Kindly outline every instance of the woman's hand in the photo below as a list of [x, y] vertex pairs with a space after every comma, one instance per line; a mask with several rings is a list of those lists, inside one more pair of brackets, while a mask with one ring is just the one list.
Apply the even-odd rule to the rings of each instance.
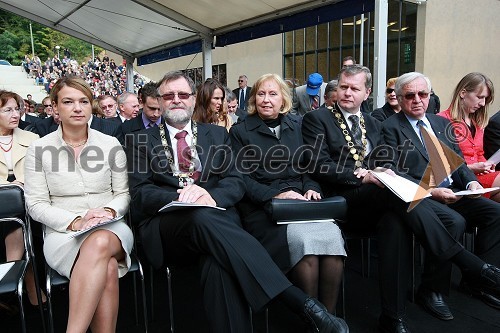
[[321, 196], [321, 194], [313, 190], [308, 190], [304, 195], [304, 197], [308, 200], [318, 200], [322, 199]]
[[304, 200], [308, 200], [307, 198], [296, 192], [295, 191], [289, 190], [290, 191], [283, 192], [275, 196], [274, 198], [281, 199], [289, 199]]
[[103, 208], [96, 208], [88, 210], [84, 217], [76, 221], [72, 227], [76, 230], [84, 230], [94, 226], [100, 223], [108, 221], [114, 218], [113, 214], [109, 211], [108, 211]]
[[467, 165], [468, 166], [470, 170], [474, 172], [474, 174], [485, 174], [490, 173], [495, 171], [495, 165], [487, 162], [479, 162], [475, 163]]

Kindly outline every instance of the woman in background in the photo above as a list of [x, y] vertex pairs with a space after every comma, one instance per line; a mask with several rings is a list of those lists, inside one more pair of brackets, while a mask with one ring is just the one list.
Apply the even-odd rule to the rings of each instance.
[[371, 114], [371, 116], [377, 119], [382, 122], [389, 117], [400, 111], [401, 109], [395, 93], [395, 84], [397, 77], [391, 78], [387, 81], [386, 88], [385, 97], [386, 103], [380, 108], [374, 110]]
[[[34, 142], [28, 150], [25, 164], [26, 176], [25, 193], [28, 212], [33, 219], [45, 225], [44, 254], [48, 265], [62, 275], [70, 279], [69, 288], [69, 312], [67, 332], [86, 332], [89, 327], [94, 332], [115, 332], [119, 305], [118, 278], [123, 276], [130, 267], [130, 253], [133, 242], [132, 232], [122, 218], [112, 223], [100, 226], [96, 225], [127, 214], [130, 199], [125, 154], [117, 139], [89, 128], [88, 124], [92, 111], [92, 92], [87, 83], [79, 77], [64, 77], [57, 81], [51, 92], [51, 98], [55, 113], [60, 115], [60, 125], [57, 130]], [[79, 237], [72, 237], [75, 231], [95, 228]]]
[[193, 120], [204, 123], [208, 123], [222, 126], [229, 130], [233, 123], [230, 116], [228, 114], [227, 106], [225, 102], [225, 87], [217, 80], [209, 77], [203, 84], [199, 86], [196, 97], [195, 109], [193, 115]]
[[[454, 132], [460, 148], [464, 156], [467, 165], [475, 174], [482, 186], [486, 188], [500, 186], [500, 171], [495, 171], [495, 165], [488, 162], [484, 156], [483, 143], [484, 129], [488, 121], [488, 108], [494, 99], [494, 87], [492, 82], [486, 75], [476, 72], [472, 72], [463, 77], [457, 85], [452, 96], [452, 101], [448, 109], [437, 114], [452, 122]], [[500, 202], [500, 191], [494, 191], [485, 195], [495, 201]]]
[[[32, 142], [38, 139], [38, 135], [18, 128], [20, 117], [20, 108], [23, 101], [21, 97], [15, 93], [8, 91], [0, 90], [0, 184], [15, 184], [23, 187], [25, 182], [24, 169], [25, 156], [29, 146]], [[5, 239], [6, 257], [7, 262], [21, 259], [24, 254], [24, 246], [23, 233], [20, 225], [15, 222], [5, 223], [0, 223], [0, 230], [2, 230]], [[38, 305], [33, 270], [31, 266], [26, 271], [25, 280], [26, 288], [29, 300], [31, 305]], [[45, 296], [42, 292], [42, 301], [45, 302]]]

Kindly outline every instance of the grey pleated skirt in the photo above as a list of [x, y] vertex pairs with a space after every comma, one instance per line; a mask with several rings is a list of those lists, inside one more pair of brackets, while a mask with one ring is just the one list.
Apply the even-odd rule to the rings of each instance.
[[287, 240], [289, 248], [291, 267], [295, 266], [305, 255], [331, 255], [346, 256], [343, 237], [339, 228], [334, 222], [316, 222], [312, 223], [287, 224]]

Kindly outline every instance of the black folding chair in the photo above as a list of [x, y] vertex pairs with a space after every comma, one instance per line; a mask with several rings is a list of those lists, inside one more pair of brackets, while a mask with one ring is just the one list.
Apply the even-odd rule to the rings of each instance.
[[43, 330], [45, 333], [45, 326], [40, 288], [32, 246], [31, 231], [29, 227], [29, 223], [26, 218], [25, 210], [24, 191], [21, 186], [13, 184], [0, 185], [0, 201], [3, 205], [0, 209], [0, 223], [13, 222], [18, 223], [21, 227], [23, 232], [24, 246], [24, 258], [11, 262], [0, 264], [3, 266], [12, 265], [4, 277], [0, 281], [0, 294], [9, 293], [16, 293], [18, 298], [21, 321], [22, 333], [26, 332], [26, 327], [23, 303], [23, 283], [26, 270], [30, 262], [34, 273], [35, 285], [37, 292], [37, 296], [42, 323]]

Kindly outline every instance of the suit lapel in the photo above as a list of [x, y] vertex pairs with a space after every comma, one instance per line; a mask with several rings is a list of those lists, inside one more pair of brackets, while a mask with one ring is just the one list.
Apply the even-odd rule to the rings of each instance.
[[213, 152], [211, 148], [212, 142], [210, 135], [210, 131], [209, 126], [205, 126], [202, 124], [197, 123], [197, 143], [196, 148], [199, 160], [200, 160], [202, 168], [202, 175], [201, 179], [208, 179], [208, 175], [210, 171], [208, 167], [212, 164], [207, 162], [211, 160], [211, 156]]
[[412, 143], [423, 157], [428, 161], [429, 159], [426, 151], [420, 139], [417, 135], [417, 134], [413, 129], [411, 125], [406, 117], [403, 112], [399, 112], [398, 114], [399, 122], [402, 134]]

